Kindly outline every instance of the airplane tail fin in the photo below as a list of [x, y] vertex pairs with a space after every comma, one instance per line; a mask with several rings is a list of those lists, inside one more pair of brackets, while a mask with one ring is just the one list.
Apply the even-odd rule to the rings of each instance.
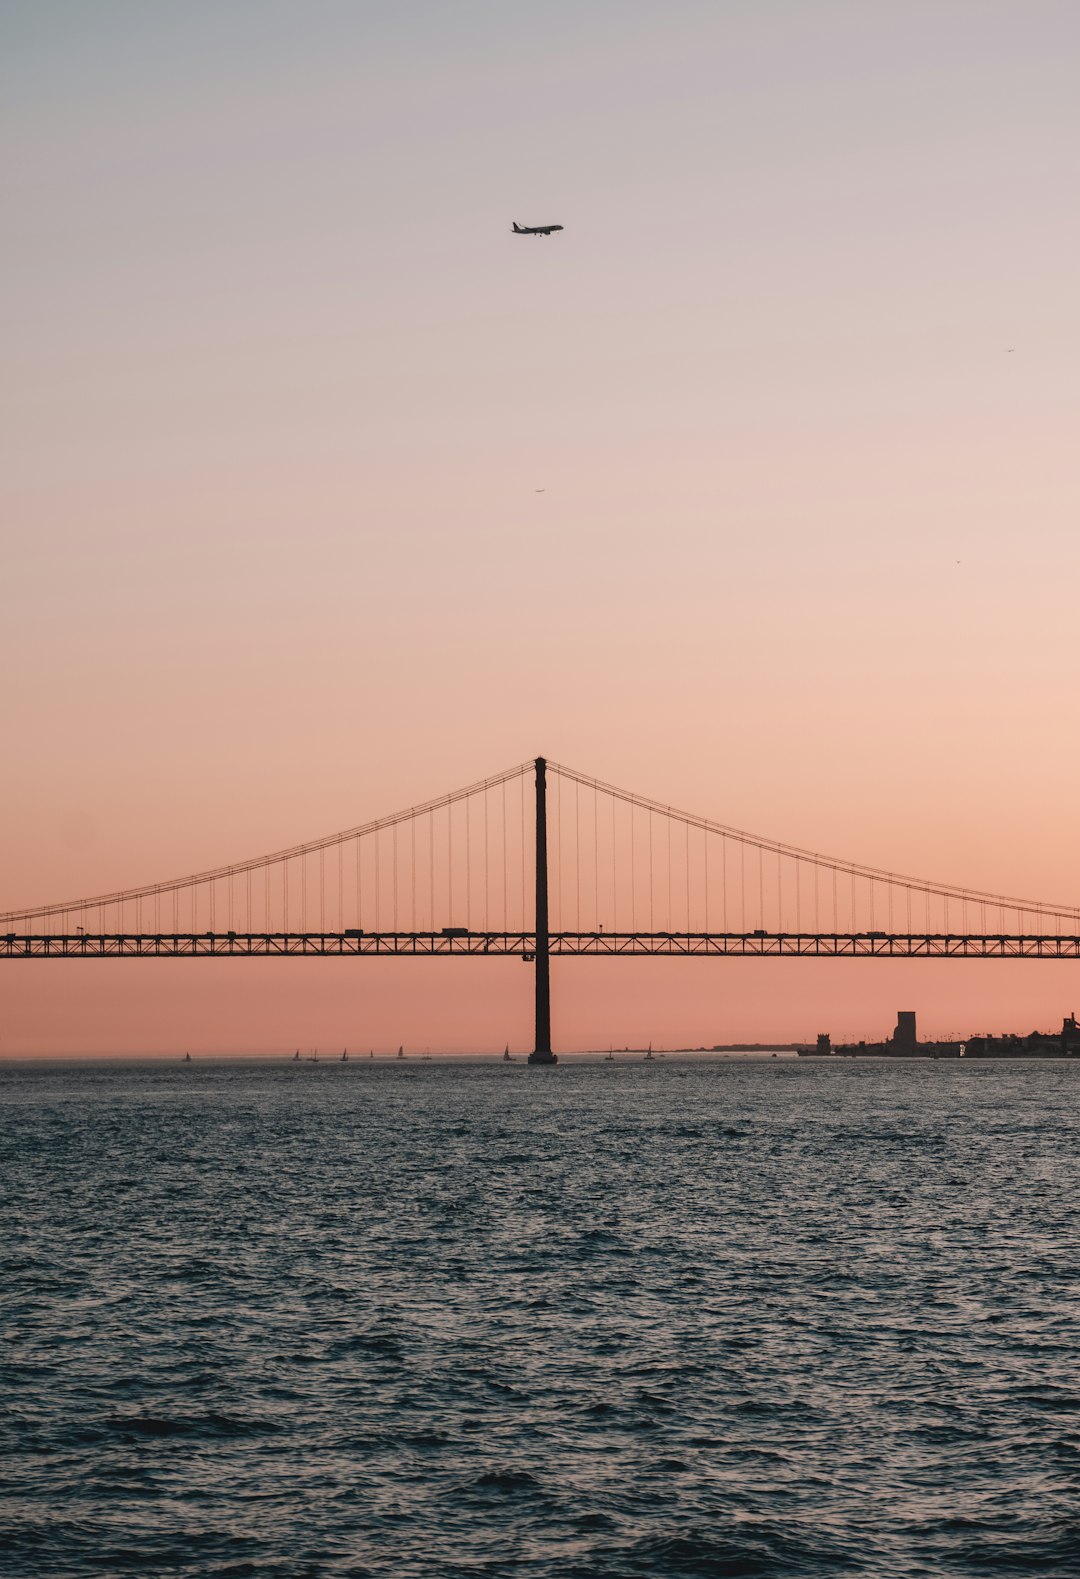
[[514, 233], [521, 233], [520, 228], [517, 222], [513, 222], [512, 227]]

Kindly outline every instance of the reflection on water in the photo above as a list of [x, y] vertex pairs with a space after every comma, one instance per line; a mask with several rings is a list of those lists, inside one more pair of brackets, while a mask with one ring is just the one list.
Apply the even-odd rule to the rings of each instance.
[[1080, 1394], [1079, 1069], [1071, 1065], [692, 1063], [572, 1066], [395, 1064], [1, 1066], [3, 1447], [8, 1493], [0, 1518], [0, 1567], [7, 1574], [599, 1576], [1071, 1574], [1079, 1570]]

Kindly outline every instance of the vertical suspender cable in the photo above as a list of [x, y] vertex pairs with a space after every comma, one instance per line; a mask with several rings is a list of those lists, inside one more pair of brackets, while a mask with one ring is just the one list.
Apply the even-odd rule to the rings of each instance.
[[575, 779], [574, 788], [574, 807], [575, 829], [574, 837], [575, 851], [575, 930], [580, 932], [581, 928], [580, 911], [580, 882], [581, 870], [579, 785]]
[[654, 889], [653, 836], [654, 832], [653, 823], [653, 812], [650, 806], [648, 814], [648, 840], [649, 862], [649, 928], [650, 932], [655, 930], [654, 908]]
[[688, 934], [691, 930], [690, 878], [690, 833], [689, 822], [684, 822], [685, 848], [684, 854], [685, 858], [686, 915], [686, 930]]
[[594, 892], [593, 931], [599, 931], [599, 849], [598, 826], [598, 794], [595, 781], [593, 787], [593, 846]]
[[556, 824], [555, 830], [557, 851], [556, 878], [556, 905], [558, 930], [562, 931], [565, 925], [563, 914], [562, 899], [563, 860], [563, 837], [561, 776], [556, 775], [555, 780]]
[[816, 934], [820, 933], [819, 887], [820, 871], [818, 866], [815, 862], [813, 866], [814, 886], [814, 930]]
[[617, 800], [612, 796], [609, 797], [611, 809], [611, 850], [612, 872], [612, 929], [617, 935], [618, 931], [618, 864], [617, 841]]
[[636, 932], [636, 862], [635, 817], [636, 807], [632, 799], [629, 803], [630, 829], [630, 865], [631, 887], [631, 932]]
[[[707, 830], [703, 830], [703, 865], [704, 887], [704, 929], [706, 934], [711, 932], [710, 917], [709, 858], [709, 835]], [[722, 867], [721, 877], [722, 889], [722, 907], [726, 921], [726, 838], [721, 835]]]

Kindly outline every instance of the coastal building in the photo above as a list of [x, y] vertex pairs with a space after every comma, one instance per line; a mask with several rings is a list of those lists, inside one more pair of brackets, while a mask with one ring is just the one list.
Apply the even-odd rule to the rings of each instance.
[[1059, 1033], [1033, 1031], [1027, 1034], [973, 1035], [964, 1041], [922, 1042], [918, 1041], [915, 1011], [898, 1011], [896, 1026], [888, 1039], [880, 1042], [863, 1042], [833, 1046], [828, 1033], [819, 1033], [815, 1047], [798, 1048], [800, 1056], [890, 1057], [919, 1058], [1080, 1058], [1080, 1024], [1074, 1014], [1066, 1015]]
[[899, 1055], [909, 1055], [917, 1049], [916, 1011], [897, 1011], [897, 1023], [891, 1038], [894, 1051]]
[[1017, 1058], [1028, 1057], [1047, 1058], [1080, 1057], [1080, 1027], [1073, 1013], [1064, 1018], [1060, 1034], [1034, 1031], [1026, 1035], [1016, 1034], [971, 1036], [965, 1043], [964, 1056], [968, 1058]]
[[889, 1038], [880, 1042], [862, 1042], [855, 1044], [844, 1044], [823, 1049], [839, 1056], [858, 1057], [953, 1058], [962, 1056], [962, 1044], [955, 1042], [919, 1042], [917, 1034], [916, 1011], [897, 1011], [897, 1023]]

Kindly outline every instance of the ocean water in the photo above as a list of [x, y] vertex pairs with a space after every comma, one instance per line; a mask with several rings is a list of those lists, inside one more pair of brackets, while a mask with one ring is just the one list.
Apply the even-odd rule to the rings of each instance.
[[1061, 1063], [675, 1061], [534, 1069], [488, 1063], [1, 1065], [0, 1571], [5, 1575], [510, 1576], [967, 1576], [1080, 1574], [1080, 1066]]

